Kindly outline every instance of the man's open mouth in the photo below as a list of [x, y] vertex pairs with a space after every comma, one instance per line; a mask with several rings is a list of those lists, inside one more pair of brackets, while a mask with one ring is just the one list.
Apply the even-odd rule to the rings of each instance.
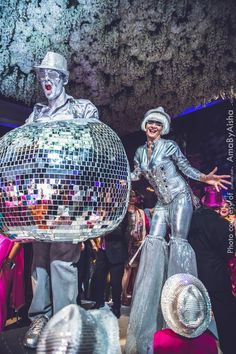
[[52, 85], [50, 84], [46, 84], [45, 87], [46, 91], [50, 92], [52, 89]]

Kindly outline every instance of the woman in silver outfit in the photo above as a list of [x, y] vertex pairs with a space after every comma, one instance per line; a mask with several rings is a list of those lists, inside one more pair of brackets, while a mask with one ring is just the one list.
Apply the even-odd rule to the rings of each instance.
[[[142, 175], [147, 179], [154, 189], [158, 199], [153, 216], [149, 234], [145, 240], [142, 251], [139, 268], [135, 284], [125, 349], [125, 354], [146, 354], [148, 345], [154, 333], [163, 327], [164, 323], [160, 306], [160, 295], [166, 278], [178, 273], [187, 273], [197, 276], [197, 272], [195, 254], [187, 240], [188, 233], [193, 209], [192, 194], [189, 186], [178, 170], [188, 177], [192, 179], [214, 185], [216, 189], [222, 188], [227, 189], [226, 185], [231, 183], [224, 179], [231, 177], [227, 175], [215, 175], [217, 168], [206, 175], [192, 167], [175, 142], [171, 140], [161, 139], [162, 135], [168, 134], [170, 126], [170, 117], [162, 107], [149, 110], [145, 115], [141, 127], [146, 133], [147, 143], [137, 149], [134, 160], [135, 168], [131, 176], [132, 180], [136, 181]], [[165, 239], [167, 227], [171, 228], [171, 235], [169, 244]]]

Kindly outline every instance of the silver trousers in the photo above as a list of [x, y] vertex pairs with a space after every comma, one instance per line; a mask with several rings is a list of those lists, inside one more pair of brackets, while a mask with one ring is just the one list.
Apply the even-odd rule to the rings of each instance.
[[[195, 254], [191, 246], [187, 241], [187, 237], [191, 220], [193, 208], [190, 194], [187, 191], [176, 196], [172, 202], [166, 205], [156, 207], [153, 216], [151, 224], [150, 233], [147, 237], [143, 247], [137, 276], [134, 288], [125, 349], [125, 354], [146, 354], [148, 346], [152, 340], [153, 334], [158, 330], [165, 326], [161, 310], [160, 301], [162, 289], [167, 277], [179, 273], [188, 273], [197, 276], [197, 270]], [[165, 239], [168, 227], [170, 227], [171, 233], [170, 241], [168, 244]]]
[[78, 272], [76, 264], [78, 262], [80, 255], [80, 244], [75, 244], [63, 242], [56, 243], [49, 243], [37, 242], [33, 244], [33, 255], [31, 279], [32, 280], [33, 296], [29, 311], [29, 318], [32, 320], [43, 314], [49, 318], [65, 306], [71, 304], [76, 304], [78, 292]]

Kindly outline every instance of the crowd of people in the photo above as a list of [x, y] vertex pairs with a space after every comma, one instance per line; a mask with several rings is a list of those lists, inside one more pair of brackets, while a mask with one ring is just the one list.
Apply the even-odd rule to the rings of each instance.
[[[228, 180], [230, 175], [216, 175], [216, 168], [206, 175], [192, 167], [175, 141], [161, 138], [170, 131], [170, 117], [162, 107], [149, 110], [145, 115], [140, 128], [146, 133], [147, 143], [137, 149], [134, 159], [134, 170], [131, 175], [133, 183], [144, 176], [152, 187], [157, 197], [156, 205], [146, 209], [139, 193], [133, 188], [130, 193], [129, 205], [123, 221], [113, 232], [97, 239], [87, 241], [81, 244], [33, 242], [33, 253], [31, 265], [32, 297], [28, 312], [31, 324], [24, 338], [24, 346], [36, 349], [42, 330], [50, 323], [50, 318], [70, 304], [83, 305], [83, 300], [93, 301], [93, 310], [103, 309], [107, 301], [112, 300], [111, 312], [119, 319], [121, 313], [121, 305], [131, 305], [125, 350], [125, 354], [170, 353], [184, 353], [172, 348], [194, 348], [187, 353], [197, 353], [196, 348], [203, 343], [206, 349], [204, 353], [216, 353], [216, 346], [212, 336], [205, 331], [210, 330], [219, 341], [224, 354], [233, 354], [236, 331], [235, 232], [230, 230], [235, 221], [230, 202], [222, 198], [221, 190], [232, 184]], [[64, 119], [67, 110], [72, 119], [92, 118], [99, 119], [96, 107], [89, 100], [76, 100], [66, 94], [64, 86], [68, 83], [68, 74], [66, 59], [58, 53], [48, 52], [40, 65], [36, 67], [37, 76], [49, 105], [36, 105], [33, 112], [25, 124]], [[23, 247], [6, 237], [2, 229], [0, 241], [0, 329], [3, 330], [7, 317], [7, 305], [11, 292], [11, 304], [17, 310], [24, 305], [24, 260]], [[196, 200], [184, 176], [207, 184], [201, 208], [195, 202]], [[164, 284], [168, 284], [167, 289], [175, 288], [176, 301], [166, 303], [169, 294]], [[174, 318], [170, 318], [171, 308], [176, 302], [180, 302], [178, 315]], [[214, 315], [213, 322], [210, 315], [210, 305]], [[188, 343], [183, 337], [192, 339]], [[217, 331], [212, 330], [215, 322]]]

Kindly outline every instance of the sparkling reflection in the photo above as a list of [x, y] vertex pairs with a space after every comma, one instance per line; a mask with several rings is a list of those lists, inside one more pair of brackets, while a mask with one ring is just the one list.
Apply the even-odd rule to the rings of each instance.
[[3, 226], [7, 234], [15, 234], [17, 239], [22, 240], [34, 239], [53, 241], [70, 241], [77, 242], [90, 238], [101, 236], [113, 230], [123, 218], [127, 207], [130, 184], [129, 179], [129, 164], [121, 141], [111, 128], [97, 120], [91, 122], [84, 119], [83, 122], [76, 120], [31, 124], [14, 129], [0, 139], [0, 206], [3, 216]]

